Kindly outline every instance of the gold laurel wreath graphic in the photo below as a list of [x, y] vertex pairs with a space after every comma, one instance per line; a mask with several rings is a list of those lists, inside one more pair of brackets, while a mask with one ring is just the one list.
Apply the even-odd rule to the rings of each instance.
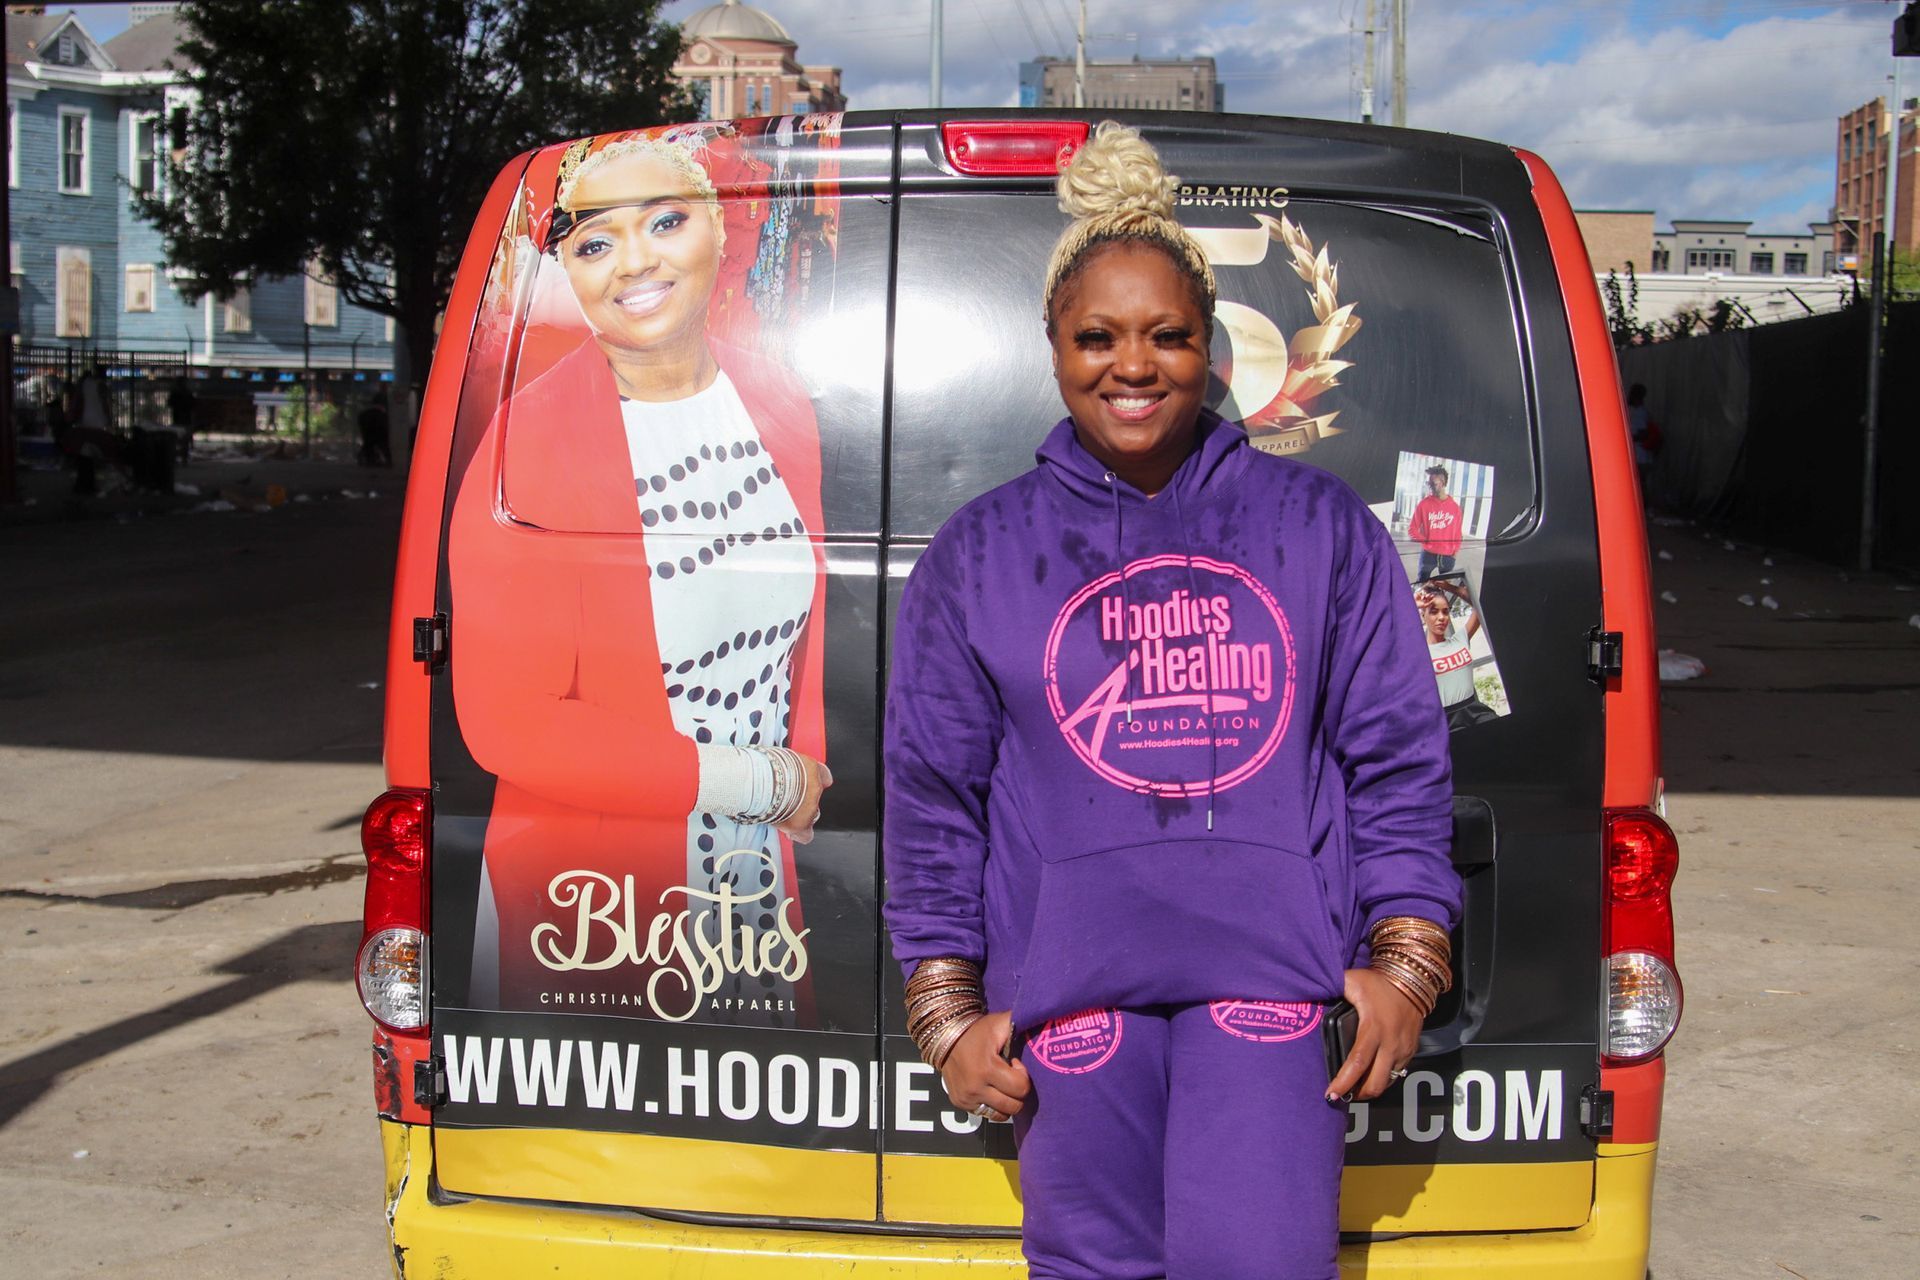
[[1249, 415], [1245, 424], [1256, 445], [1270, 452], [1297, 452], [1340, 430], [1332, 425], [1339, 411], [1315, 415], [1312, 403], [1340, 382], [1340, 376], [1355, 363], [1333, 358], [1361, 328], [1361, 319], [1355, 314], [1356, 304], [1339, 302], [1339, 269], [1324, 244], [1316, 247], [1303, 229], [1284, 214], [1277, 218], [1257, 211], [1252, 217], [1288, 252], [1293, 273], [1305, 284], [1316, 323], [1295, 332], [1287, 342], [1287, 369], [1279, 392], [1270, 403]]

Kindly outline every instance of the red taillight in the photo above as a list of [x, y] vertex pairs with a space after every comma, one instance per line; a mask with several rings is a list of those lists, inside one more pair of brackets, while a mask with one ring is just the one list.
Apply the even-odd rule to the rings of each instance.
[[426, 865], [430, 818], [429, 793], [424, 790], [396, 788], [381, 795], [366, 809], [361, 828], [362, 847], [369, 863], [364, 916], [366, 934], [388, 926], [426, 927]]
[[1625, 811], [1609, 814], [1607, 838], [1608, 851], [1607, 880], [1610, 899], [1615, 902], [1637, 902], [1665, 896], [1669, 892], [1678, 864], [1677, 839], [1665, 822], [1650, 812]]
[[429, 794], [425, 790], [394, 788], [371, 803], [362, 822], [362, 842], [368, 865], [362, 940], [356, 959], [356, 981], [363, 1004], [380, 1025], [398, 1033], [421, 1033], [427, 1026], [429, 1013], [427, 860], [431, 813]]
[[1644, 1061], [1661, 1051], [1677, 1026], [1684, 996], [1674, 965], [1675, 944], [1670, 892], [1678, 864], [1677, 838], [1667, 823], [1648, 809], [1608, 810], [1604, 819], [1606, 900], [1603, 929], [1608, 996], [1604, 1054], [1609, 1064]]
[[1646, 810], [1608, 810], [1605, 821], [1607, 914], [1607, 953], [1629, 950], [1649, 951], [1671, 962], [1674, 948], [1670, 890], [1678, 864], [1677, 838], [1660, 817]]
[[961, 175], [990, 177], [1051, 176], [1058, 173], [1086, 140], [1090, 126], [1084, 122], [983, 121], [979, 122], [947, 121], [941, 125], [943, 143], [949, 162]]

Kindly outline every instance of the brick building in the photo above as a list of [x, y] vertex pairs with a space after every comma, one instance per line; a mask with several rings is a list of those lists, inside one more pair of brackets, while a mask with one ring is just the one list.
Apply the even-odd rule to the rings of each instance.
[[[1833, 248], [1840, 257], [1863, 260], [1870, 251], [1874, 235], [1882, 229], [1891, 116], [1883, 99], [1877, 98], [1839, 118], [1836, 145], [1836, 173]], [[1908, 254], [1920, 245], [1920, 208], [1916, 208], [1915, 163], [1920, 144], [1920, 122], [1910, 104], [1902, 116], [1892, 241]]]
[[707, 118], [719, 119], [846, 110], [839, 67], [806, 65], [797, 60], [797, 44], [778, 20], [761, 10], [734, 0], [725, 0], [694, 13], [681, 24], [683, 50], [671, 73], [703, 91]]
[[1624, 273], [1630, 264], [1636, 273], [1644, 274], [1652, 271], [1655, 213], [1650, 210], [1577, 210], [1575, 215], [1595, 271], [1603, 275], [1610, 270]]

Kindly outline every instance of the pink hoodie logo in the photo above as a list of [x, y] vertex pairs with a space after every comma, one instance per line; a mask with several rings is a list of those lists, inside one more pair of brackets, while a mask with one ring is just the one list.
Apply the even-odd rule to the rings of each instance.
[[1285, 614], [1266, 586], [1238, 565], [1203, 557], [1168, 554], [1135, 561], [1086, 585], [1062, 606], [1046, 641], [1044, 680], [1050, 709], [1070, 747], [1094, 772], [1115, 785], [1147, 795], [1196, 797], [1225, 789], [1256, 774], [1279, 747], [1290, 719], [1296, 684], [1294, 644]]

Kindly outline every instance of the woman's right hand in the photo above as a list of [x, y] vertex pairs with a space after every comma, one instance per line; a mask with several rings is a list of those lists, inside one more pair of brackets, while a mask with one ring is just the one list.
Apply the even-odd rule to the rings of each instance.
[[819, 816], [823, 794], [833, 781], [830, 770], [823, 762], [799, 752], [794, 752], [802, 763], [805, 776], [805, 787], [800, 804], [793, 817], [784, 823], [776, 824], [776, 829], [789, 836], [796, 844], [809, 844], [813, 837], [813, 828]]
[[963, 1034], [950, 1053], [942, 1069], [942, 1079], [950, 1099], [959, 1109], [976, 1114], [983, 1103], [991, 1109], [988, 1120], [1005, 1120], [1020, 1112], [1031, 1089], [1031, 1080], [1023, 1063], [1016, 1057], [1010, 1061], [1004, 1056], [1012, 1038], [1010, 1011], [1001, 1011], [980, 1017]]

